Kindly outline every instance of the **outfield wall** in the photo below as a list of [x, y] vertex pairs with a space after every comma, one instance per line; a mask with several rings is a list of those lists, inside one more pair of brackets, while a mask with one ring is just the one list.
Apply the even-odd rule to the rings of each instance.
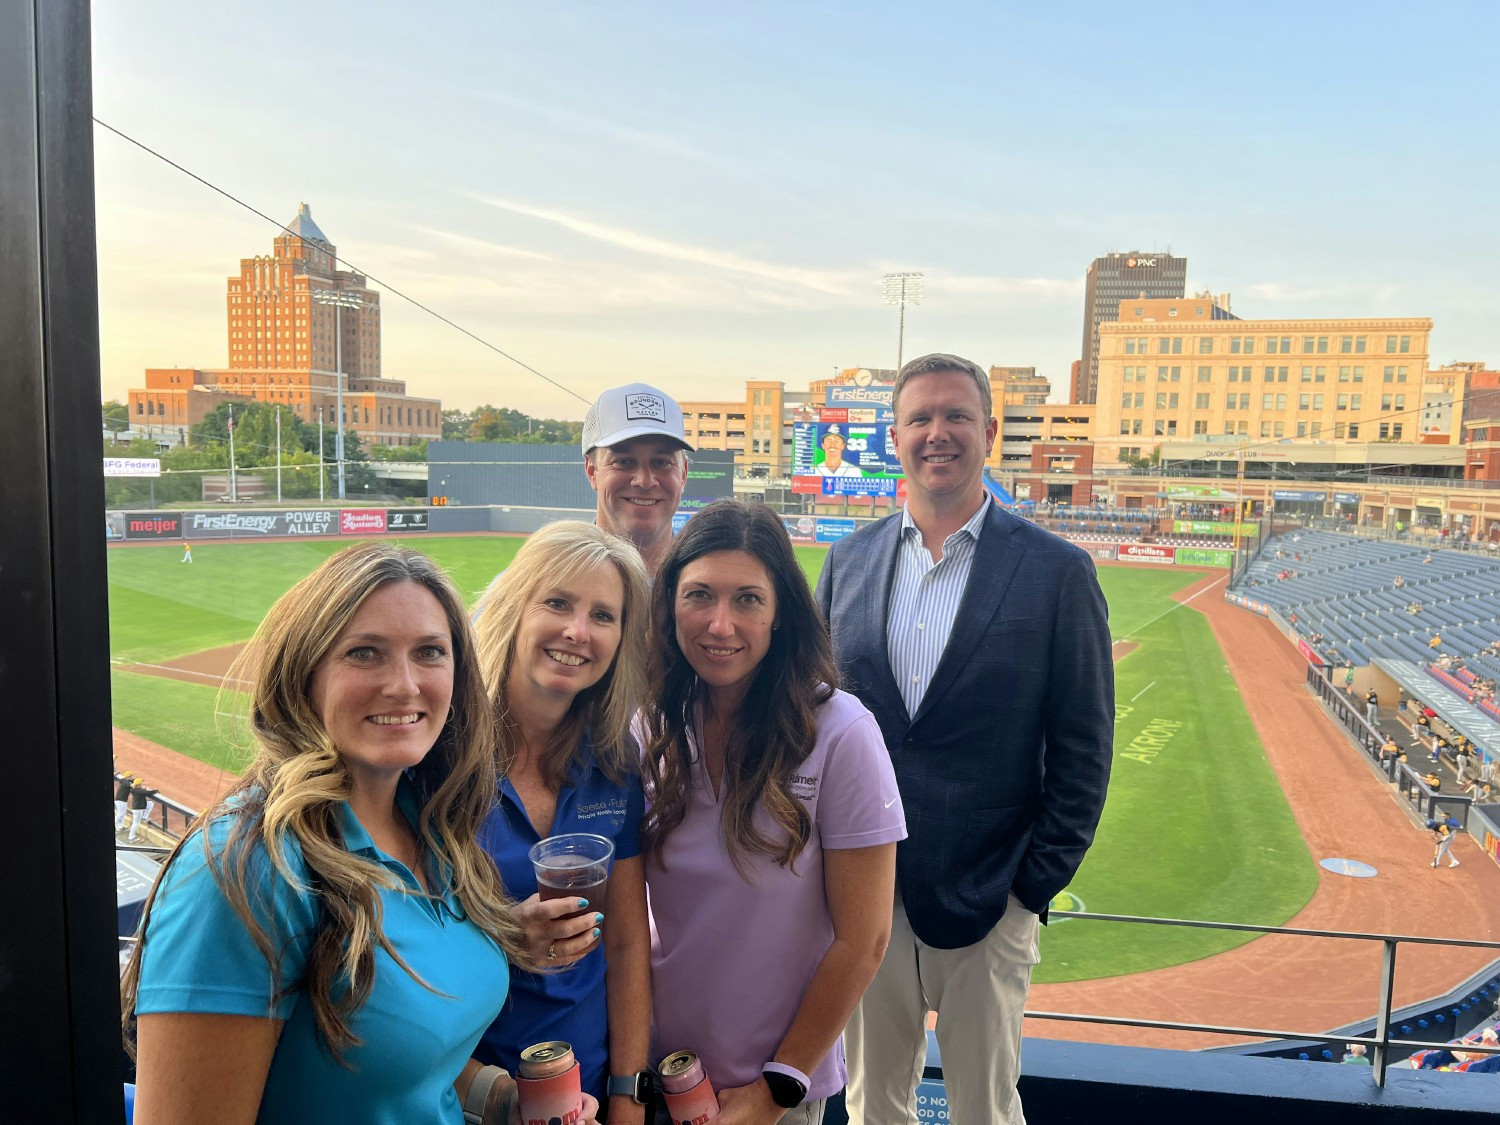
[[[383, 508], [269, 508], [160, 511], [111, 511], [105, 513], [106, 539], [111, 542], [178, 540], [234, 540], [309, 537], [476, 533], [530, 534], [560, 519], [595, 520], [594, 509], [494, 505]], [[1234, 553], [1228, 549], [1082, 541], [1065, 536], [1100, 561], [1199, 567], [1229, 567]], [[783, 515], [783, 522], [794, 545], [831, 545], [875, 520], [867, 518]], [[677, 530], [691, 513], [680, 510], [675, 517]]]

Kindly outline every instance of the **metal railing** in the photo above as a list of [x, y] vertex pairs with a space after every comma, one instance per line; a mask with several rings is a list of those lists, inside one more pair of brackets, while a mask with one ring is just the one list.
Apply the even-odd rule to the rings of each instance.
[[[1450, 1050], [1455, 1046], [1450, 1042], [1392, 1038], [1391, 1029], [1397, 948], [1401, 945], [1432, 945], [1496, 950], [1500, 955], [1500, 941], [1394, 935], [1275, 926], [1068, 911], [1066, 919], [1126, 923], [1373, 942], [1381, 943], [1383, 951], [1373, 1036], [1331, 1035], [1326, 1031], [1309, 1031], [1173, 1021], [1028, 1010], [1023, 1013], [1026, 1018], [1288, 1040], [1315, 1040], [1365, 1045], [1371, 1048], [1373, 1076], [1376, 1085], [1384, 1088], [1390, 1048]], [[1500, 1047], [1488, 1047], [1477, 1043], [1460, 1049], [1477, 1054], [1500, 1054]]]

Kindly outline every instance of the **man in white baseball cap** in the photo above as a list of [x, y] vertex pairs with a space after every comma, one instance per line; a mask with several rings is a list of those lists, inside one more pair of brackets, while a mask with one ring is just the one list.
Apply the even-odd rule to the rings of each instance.
[[597, 522], [601, 528], [634, 542], [650, 572], [654, 573], [671, 547], [673, 516], [679, 507], [687, 476], [687, 453], [693, 451], [684, 434], [682, 409], [669, 395], [647, 384], [634, 383], [604, 391], [587, 413], [581, 434], [586, 475], [597, 496]]

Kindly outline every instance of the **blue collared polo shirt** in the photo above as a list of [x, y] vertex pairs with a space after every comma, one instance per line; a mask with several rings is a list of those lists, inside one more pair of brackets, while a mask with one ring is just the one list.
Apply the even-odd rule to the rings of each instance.
[[[258, 1122], [354, 1121], [396, 1125], [463, 1122], [462, 1112], [453, 1085], [483, 1032], [504, 1004], [510, 975], [504, 953], [466, 914], [446, 888], [440, 897], [427, 897], [405, 865], [377, 848], [346, 802], [339, 804], [338, 821], [347, 851], [380, 864], [399, 878], [403, 889], [381, 889], [383, 931], [394, 949], [430, 988], [418, 982], [377, 946], [373, 992], [352, 1018], [352, 1029], [362, 1044], [345, 1052], [341, 1067], [317, 1036], [311, 1006], [298, 986], [319, 918], [319, 909], [300, 847], [289, 842], [287, 859], [301, 886], [290, 885], [274, 868], [262, 843], [252, 852], [246, 869], [251, 907], [280, 954], [281, 996], [273, 995], [270, 967], [220, 889], [207, 862], [200, 833], [193, 834], [164, 873], [145, 937], [137, 1013], [217, 1013], [285, 1020], [267, 1078]], [[222, 815], [207, 826], [209, 845], [218, 860], [225, 850], [232, 818]], [[416, 795], [404, 778], [398, 788], [397, 805], [415, 826], [418, 812]]]
[[[510, 996], [500, 1016], [484, 1035], [474, 1057], [515, 1072], [521, 1051], [536, 1043], [559, 1039], [571, 1043], [580, 1063], [583, 1088], [604, 1102], [608, 1062], [604, 948], [602, 943], [573, 966], [556, 972], [536, 974], [512, 967]], [[560, 789], [550, 834], [593, 833], [613, 840], [616, 860], [638, 857], [643, 798], [639, 775], [631, 773], [623, 785], [610, 781], [596, 764], [590, 739], [578, 751], [567, 783]], [[539, 890], [528, 851], [540, 838], [508, 777], [500, 784], [500, 800], [481, 829], [480, 842], [495, 859], [508, 894], [520, 901]], [[603, 913], [603, 903], [591, 903], [591, 908]]]

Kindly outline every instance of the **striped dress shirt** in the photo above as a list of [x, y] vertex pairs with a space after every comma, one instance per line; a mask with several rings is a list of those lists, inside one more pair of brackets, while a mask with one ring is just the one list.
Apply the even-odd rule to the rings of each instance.
[[890, 666], [911, 718], [917, 712], [947, 644], [968, 581], [977, 544], [990, 501], [987, 495], [975, 513], [963, 526], [945, 539], [941, 558], [936, 564], [923, 544], [921, 533], [905, 508], [902, 513], [900, 539], [887, 614], [887, 653]]

